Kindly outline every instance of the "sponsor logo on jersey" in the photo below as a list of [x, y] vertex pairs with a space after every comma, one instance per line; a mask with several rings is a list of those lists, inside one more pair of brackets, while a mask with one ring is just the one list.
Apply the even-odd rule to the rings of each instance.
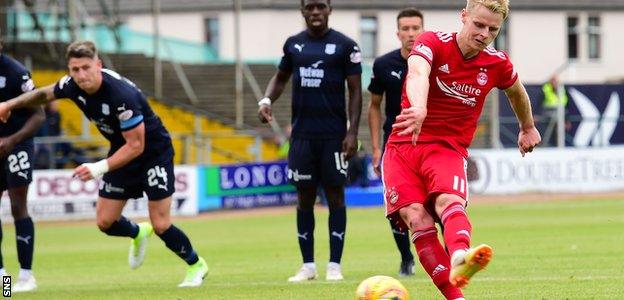
[[427, 46], [422, 43], [416, 46], [416, 52], [421, 54], [431, 61], [433, 60], [433, 53], [430, 47]]
[[86, 106], [86, 99], [82, 96], [78, 96], [78, 100], [82, 102], [84, 106], [85, 104]]
[[323, 60], [320, 60], [310, 65], [310, 67], [299, 67], [299, 74], [301, 78], [301, 87], [314, 87], [316, 88], [320, 86], [324, 77], [324, 70], [319, 68], [323, 62]]
[[360, 63], [362, 59], [361, 56], [361, 52], [357, 51], [359, 52], [352, 52], [350, 55], [350, 61], [355, 64]]
[[336, 44], [330, 43], [332, 44], [326, 44], [325, 51], [326, 54], [331, 55], [335, 53], [336, 51]]
[[361, 52], [358, 46], [353, 46], [353, 51], [350, 55], [350, 59], [352, 63], [360, 63], [362, 59], [361, 56]]
[[110, 108], [108, 104], [104, 103], [102, 105], [102, 113], [105, 115], [110, 115]]
[[438, 69], [438, 70], [447, 74], [450, 74], [450, 72], [448, 64], [445, 64], [441, 66]]
[[340, 232], [332, 231], [331, 235], [335, 237], [336, 237], [342, 241], [344, 240], [345, 231], [344, 233], [344, 231], [339, 233]]
[[71, 79], [71, 77], [67, 75], [65, 75], [60, 79], [58, 83], [59, 89], [61, 89], [62, 90], [65, 84], [66, 85]]
[[105, 119], [103, 118], [99, 119], [101, 120], [94, 120], [94, 122], [100, 131], [101, 131], [110, 135], [111, 135], [115, 132], [114, 131], [109, 125], [105, 123]]
[[6, 86], [6, 77], [4, 76], [0, 76], [0, 88], [5, 88]]
[[287, 176], [290, 180], [291, 179], [296, 182], [303, 180], [311, 180], [312, 178], [313, 177], [309, 174], [299, 174], [298, 168], [294, 170], [288, 169], [288, 173]]
[[393, 71], [389, 74], [392, 76], [396, 77], [397, 79], [401, 80], [402, 71]]
[[[441, 91], [447, 96], [453, 98], [460, 100], [464, 104], [472, 107], [476, 106], [477, 102], [475, 96], [479, 96], [482, 92], [480, 89], [468, 84], [458, 83], [454, 81], [450, 86], [445, 83], [436, 76], [436, 82]], [[469, 95], [474, 95], [472, 97]]]
[[21, 90], [24, 92], [27, 92], [33, 90], [35, 87], [35, 85], [32, 79], [28, 79], [27, 81], [23, 82], [21, 86]]
[[117, 193], [124, 193], [125, 189], [120, 187], [116, 187], [114, 186], [110, 183], [105, 183], [99, 188], [102, 189], [108, 193], [114, 192]]
[[126, 110], [124, 111], [118, 115], [118, 119], [121, 121], [126, 121], [130, 119], [133, 115], [133, 111], [131, 110]]
[[431, 274], [431, 277], [434, 277], [443, 272], [447, 270], [447, 268], [440, 264], [438, 264]]
[[120, 112], [117, 116], [120, 121], [126, 121], [130, 119], [133, 115], [133, 111], [131, 110], [127, 110], [125, 106], [126, 106], [126, 103], [122, 103], [122, 105], [118, 107], [117, 106], [117, 111]]

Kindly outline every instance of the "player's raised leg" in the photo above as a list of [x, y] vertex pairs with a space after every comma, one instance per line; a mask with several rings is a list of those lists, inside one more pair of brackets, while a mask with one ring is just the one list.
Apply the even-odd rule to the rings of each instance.
[[436, 200], [436, 211], [439, 215], [441, 221], [445, 228], [444, 239], [448, 249], [451, 254], [451, 269], [450, 280], [453, 285], [461, 288], [467, 285], [472, 276], [477, 272], [485, 268], [492, 257], [492, 248], [487, 245], [481, 245], [471, 249], [470, 244], [472, 227], [465, 210], [466, 201], [457, 195], [449, 194], [440, 194]]
[[446, 299], [459, 299], [463, 297], [461, 290], [450, 283], [449, 278], [450, 265], [448, 255], [439, 241], [433, 217], [423, 204], [427, 198], [427, 188], [420, 176], [416, 175], [409, 163], [418, 161], [412, 155], [418, 151], [410, 144], [403, 144], [399, 145], [389, 144], [383, 157], [382, 178], [384, 185], [384, 193], [387, 216], [402, 229], [410, 229], [412, 242], [415, 246], [417, 255], [421, 264], [436, 286]]
[[207, 264], [203, 258], [199, 257], [193, 248], [189, 239], [185, 233], [170, 222], [170, 213], [172, 198], [168, 197], [160, 200], [150, 200], [148, 205], [150, 218], [154, 231], [163, 241], [168, 248], [187, 263], [188, 267], [186, 275], [183, 281], [177, 286], [182, 287], [193, 287], [200, 286], [208, 272], [208, 268]]
[[418, 257], [421, 264], [436, 286], [446, 299], [462, 299], [463, 295], [460, 289], [452, 285], [449, 279], [450, 267], [449, 260], [449, 256], [439, 241], [436, 227], [435, 227], [433, 218], [427, 213], [422, 204], [414, 203], [401, 209], [400, 214], [403, 220], [410, 228], [412, 241], [415, 246]]

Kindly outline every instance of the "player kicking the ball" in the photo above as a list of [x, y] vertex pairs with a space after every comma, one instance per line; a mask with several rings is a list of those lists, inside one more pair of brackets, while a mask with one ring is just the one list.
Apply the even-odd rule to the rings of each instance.
[[[509, 11], [508, 0], [467, 0], [467, 6], [461, 12], [462, 29], [459, 33], [425, 32], [416, 39], [408, 60], [408, 73], [402, 96], [402, 111], [397, 117], [383, 157], [382, 173], [387, 216], [409, 228], [420, 262], [442, 294], [448, 299], [464, 298], [456, 287], [463, 288], [475, 273], [485, 267], [492, 257], [492, 248], [487, 245], [470, 247], [472, 228], [465, 210], [468, 198], [466, 167], [467, 149], [471, 143], [487, 94], [495, 87], [505, 91], [519, 122], [518, 146], [522, 155], [533, 150], [541, 140], [540, 134], [535, 127], [529, 98], [507, 54], [487, 46], [496, 38]], [[439, 242], [434, 220], [444, 226], [444, 241], [450, 257]]]

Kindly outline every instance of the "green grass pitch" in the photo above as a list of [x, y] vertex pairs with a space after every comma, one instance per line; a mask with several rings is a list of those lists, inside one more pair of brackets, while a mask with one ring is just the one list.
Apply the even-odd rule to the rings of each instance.
[[[319, 279], [301, 284], [291, 284], [286, 281], [301, 265], [295, 232], [294, 207], [285, 212], [272, 210], [246, 216], [209, 214], [197, 219], [180, 219], [175, 223], [186, 231], [198, 251], [208, 261], [210, 272], [203, 286], [195, 289], [180, 289], [176, 287], [184, 276], [185, 264], [165, 248], [161, 240], [154, 236], [149, 241], [146, 261], [139, 270], [130, 270], [127, 264], [128, 239], [107, 237], [93, 223], [36, 223], [36, 248], [34, 268], [39, 287], [34, 293], [12, 295], [17, 299], [300, 299], [353, 299], [356, 287], [361, 280], [372, 275], [397, 275], [399, 257], [381, 208], [349, 210], [343, 270], [346, 280], [338, 283], [325, 282], [324, 275], [328, 255], [327, 212], [325, 208], [317, 208], [315, 247]], [[464, 292], [468, 299], [624, 299], [624, 200], [587, 200], [580, 201], [560, 201], [536, 203], [489, 204], [472, 204], [468, 209], [473, 225], [473, 243], [488, 243], [494, 247], [494, 258], [487, 270], [475, 276]], [[411, 299], [442, 299], [418, 263], [416, 276], [398, 279], [409, 289]], [[5, 266], [11, 274], [16, 274], [18, 266], [15, 252], [14, 231], [10, 224], [3, 228], [4, 235], [2, 248]]]

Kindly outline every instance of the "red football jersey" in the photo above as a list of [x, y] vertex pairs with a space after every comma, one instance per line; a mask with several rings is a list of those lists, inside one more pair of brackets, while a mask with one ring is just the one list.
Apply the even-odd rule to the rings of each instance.
[[[429, 62], [431, 66], [431, 72], [429, 78], [430, 83], [427, 102], [427, 115], [423, 123], [421, 132], [418, 138], [419, 142], [442, 142], [447, 143], [465, 156], [467, 156], [467, 149], [471, 144], [486, 97], [490, 90], [496, 87], [500, 89], [506, 89], [514, 84], [518, 76], [507, 54], [489, 47], [469, 59], [465, 59], [457, 43], [456, 33], [433, 32], [429, 31], [420, 35], [416, 40], [410, 55], [419, 55]], [[394, 129], [388, 141], [393, 142], [411, 142], [411, 136], [397, 136], [398, 130]], [[404, 84], [401, 104], [402, 108], [410, 107]]]

